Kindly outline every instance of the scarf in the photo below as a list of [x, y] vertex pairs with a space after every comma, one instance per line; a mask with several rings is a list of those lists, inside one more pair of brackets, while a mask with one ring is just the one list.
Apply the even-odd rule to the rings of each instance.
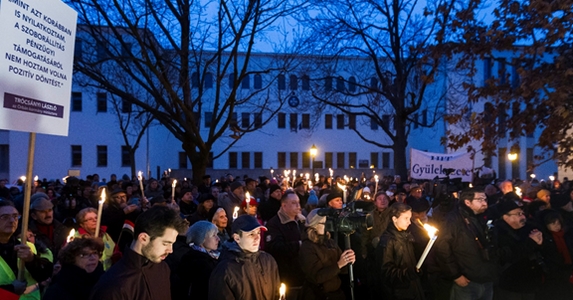
[[214, 250], [210, 251], [208, 251], [204, 248], [200, 246], [193, 244], [195, 243], [190, 243], [189, 246], [194, 250], [202, 252], [207, 254], [213, 258], [216, 259], [218, 259], [220, 254], [219, 252]]
[[54, 234], [54, 228], [53, 223], [49, 225], [41, 224], [37, 222], [36, 221], [36, 225], [39, 233], [41, 233], [47, 236], [50, 242], [54, 241], [53, 240]]
[[565, 242], [564, 235], [565, 234], [564, 230], [560, 230], [559, 232], [551, 232], [552, 235], [556, 245], [558, 253], [562, 256], [565, 264], [567, 265], [571, 265], [572, 263], [571, 255], [570, 255], [569, 251]]

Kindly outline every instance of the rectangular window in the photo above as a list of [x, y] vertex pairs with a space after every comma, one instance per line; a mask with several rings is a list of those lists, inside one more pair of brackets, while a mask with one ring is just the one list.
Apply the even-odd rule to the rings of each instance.
[[278, 152], [277, 157], [277, 162], [278, 168], [285, 168], [286, 166], [286, 152]]
[[345, 153], [343, 152], [338, 152], [337, 155], [337, 168], [340, 169], [345, 169]]
[[506, 153], [506, 148], [499, 148], [498, 153], [498, 178], [502, 180], [503, 180], [507, 179], [506, 170], [506, 161], [505, 159], [507, 154]]
[[250, 113], [242, 113], [241, 126], [243, 128], [249, 128], [250, 124]]
[[413, 116], [412, 120], [413, 118], [414, 129], [417, 129], [419, 127], [418, 118], [418, 113], [414, 113]]
[[103, 145], [98, 145], [97, 148], [97, 167], [106, 167], [108, 163], [108, 155], [107, 146]]
[[254, 152], [254, 167], [255, 169], [259, 169], [263, 168], [263, 153], [261, 152]]
[[125, 146], [121, 146], [121, 153], [122, 167], [126, 167], [131, 166], [132, 163], [130, 154], [129, 149], [129, 147], [124, 145]]
[[284, 113], [278, 113], [278, 128], [286, 128], [286, 114]]
[[249, 89], [250, 87], [250, 77], [249, 75], [245, 75], [245, 76], [242, 81], [241, 84], [241, 88], [244, 89]]
[[380, 167], [379, 164], [379, 153], [377, 152], [371, 152], [370, 162], [371, 161], [370, 167], [376, 169], [378, 169]]
[[335, 117], [337, 117], [337, 129], [344, 129], [345, 125], [344, 123], [344, 119], [345, 119], [343, 114], [339, 114]]
[[331, 152], [325, 152], [325, 168], [332, 168], [333, 166], [333, 153]]
[[238, 127], [238, 116], [236, 112], [234, 112], [231, 117], [230, 126]]
[[390, 128], [390, 115], [386, 114], [382, 116], [382, 122], [384, 127], [388, 130], [390, 130], [391, 126]]
[[9, 156], [9, 145], [7, 144], [2, 144], [4, 145], [0, 145], [0, 172], [3, 172], [8, 173], [9, 171], [9, 161], [10, 163]]
[[[521, 160], [517, 159], [511, 162], [512, 169], [512, 175], [511, 173], [512, 179], [514, 179], [521, 178], [520, 173], [520, 161]], [[520, 157], [520, 150], [518, 147], [517, 149], [513, 149], [512, 152], [517, 154], [517, 157]]]
[[292, 130], [296, 131], [298, 128], [298, 114], [294, 113], [291, 113], [290, 116], [290, 126], [291, 130]]
[[515, 60], [513, 62], [511, 78], [511, 87], [514, 88], [518, 88], [520, 85], [520, 79], [518, 71], [519, 65], [518, 67], [518, 62], [519, 61]]
[[356, 129], [356, 116], [357, 115], [351, 114], [348, 115], [349, 123], [349, 129]]
[[261, 128], [262, 126], [262, 113], [255, 113], [254, 116], [254, 127], [257, 128]]
[[302, 114], [302, 121], [301, 128], [304, 129], [310, 129], [310, 114]]
[[506, 83], [506, 60], [503, 58], [498, 60], [498, 69], [499, 81], [501, 85], [507, 84]]
[[204, 127], [206, 128], [210, 128], [212, 125], [212, 121], [213, 113], [211, 112], [205, 112], [204, 123]]
[[236, 152], [229, 152], [229, 168], [232, 169], [237, 169], [238, 167], [238, 153]]
[[76, 60], [80, 60], [82, 59], [83, 49], [83, 40], [81, 39], [76, 38], [75, 42], [74, 53], [74, 59]]
[[378, 125], [376, 119], [373, 117], [371, 117], [370, 120], [370, 127], [372, 130], [376, 130], [378, 129]]
[[298, 153], [296, 152], [291, 152], [290, 155], [290, 168], [298, 169], [297, 168], [299, 167], [298, 162]]
[[349, 155], [349, 167], [352, 169], [357, 168], [357, 153], [355, 152], [350, 152]]
[[82, 165], [82, 146], [80, 145], [71, 145], [71, 157], [72, 161], [71, 163], [72, 167], [81, 167]]
[[428, 126], [427, 110], [423, 110], [422, 113], [422, 125], [424, 126]]
[[214, 164], [214, 157], [213, 152], [209, 152], [209, 156], [207, 166], [207, 168], [213, 168]]
[[333, 127], [333, 115], [331, 114], [326, 114], [325, 117], [325, 129], [332, 129]]
[[285, 75], [281, 74], [279, 75], [278, 76], [278, 89], [281, 90], [285, 90], [286, 88], [286, 80]]
[[206, 73], [205, 76], [205, 87], [206, 89], [213, 88], [213, 75], [210, 73]]
[[302, 83], [302, 90], [308, 91], [309, 89], [310, 91], [310, 77], [307, 75], [303, 75], [301, 79]]
[[486, 85], [488, 80], [491, 78], [492, 72], [492, 60], [489, 56], [488, 58], [484, 58], [484, 86]]
[[80, 92], [72, 92], [72, 107], [71, 111], [80, 112], [82, 111], [82, 93]]
[[325, 78], [325, 91], [332, 91], [333, 85], [333, 78], [329, 76]]
[[107, 93], [97, 93], [97, 112], [107, 112]]
[[290, 83], [290, 87], [289, 85], [290, 90], [297, 90], [298, 88], [298, 79], [296, 75], [290, 75], [289, 77]]
[[251, 168], [250, 159], [250, 152], [243, 152], [241, 153], [242, 165], [242, 169], [249, 169]]
[[383, 152], [382, 155], [382, 168], [385, 169], [389, 169], [390, 167], [390, 153], [388, 152]]
[[127, 100], [122, 98], [122, 113], [131, 113], [132, 111], [132, 104]]
[[179, 157], [179, 169], [187, 169], [188, 165], [188, 160], [187, 156], [185, 152], [179, 152], [178, 159]]
[[302, 168], [311, 168], [311, 159], [310, 152], [303, 152], [302, 155]]
[[260, 74], [255, 74], [254, 77], [254, 88], [257, 89], [262, 89], [262, 75]]

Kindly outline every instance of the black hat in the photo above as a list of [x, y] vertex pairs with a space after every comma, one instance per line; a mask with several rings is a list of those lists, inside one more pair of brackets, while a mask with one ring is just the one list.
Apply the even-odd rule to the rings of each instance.
[[327, 203], [336, 198], [342, 198], [343, 196], [338, 190], [334, 190], [329, 193], [326, 199]]
[[552, 194], [550, 198], [550, 203], [553, 208], [557, 209], [562, 207], [566, 205], [571, 201], [569, 195], [569, 193], [565, 194]]
[[208, 200], [212, 200], [215, 204], [216, 201], [216, 198], [210, 193], [204, 193], [199, 196], [198, 201], [200, 203], [202, 203]]
[[306, 184], [301, 180], [297, 181], [294, 185], [294, 188], [301, 187], [299, 186], [303, 186]]
[[201, 177], [203, 178], [201, 179], [208, 179], [212, 177], [209, 175], [205, 175]]
[[502, 197], [500, 202], [503, 201], [517, 202], [521, 202], [523, 200], [514, 192], [509, 192], [505, 194]]
[[185, 195], [187, 193], [192, 193], [192, 189], [188, 188], [184, 188], [186, 189], [181, 189], [180, 193], [181, 197]]
[[232, 222], [232, 233], [238, 233], [241, 231], [245, 232], [249, 232], [257, 228], [262, 228], [260, 229], [267, 232], [267, 228], [259, 223], [255, 217], [248, 215], [242, 215]]
[[245, 181], [245, 184], [249, 184], [251, 182], [255, 181], [255, 182], [257, 181], [251, 178], [247, 178]]
[[126, 193], [123, 189], [119, 188], [114, 189], [111, 193], [110, 196], [111, 197], [112, 197], [117, 194], [122, 193], [126, 194], [124, 193]]
[[152, 206], [157, 203], [165, 203], [166, 201], [166, 200], [163, 196], [159, 195], [161, 196], [157, 196], [150, 199], [150, 203]]
[[240, 187], [243, 187], [242, 183], [238, 181], [233, 181], [235, 182], [231, 183], [230, 188], [232, 193], [235, 189], [236, 189]]
[[515, 209], [522, 208], [513, 201], [502, 201], [497, 204], [497, 209], [500, 215], [504, 215]]
[[419, 213], [428, 211], [430, 207], [428, 200], [421, 198], [422, 199], [418, 199], [411, 201], [409, 205], [412, 207], [412, 212]]

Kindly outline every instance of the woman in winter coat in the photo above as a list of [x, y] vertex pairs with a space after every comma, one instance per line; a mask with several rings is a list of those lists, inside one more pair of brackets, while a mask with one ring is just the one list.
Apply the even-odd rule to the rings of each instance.
[[406, 231], [409, 227], [412, 214], [411, 207], [404, 203], [397, 202], [391, 205], [389, 213], [391, 220], [386, 230], [381, 236], [377, 251], [377, 259], [381, 266], [382, 274], [382, 285], [385, 296], [384, 299], [394, 300], [411, 299], [425, 299], [419, 276], [419, 272], [416, 268], [416, 260], [414, 252], [414, 238]]
[[314, 209], [308, 215], [306, 221], [306, 237], [304, 237], [299, 251], [299, 259], [301, 267], [305, 275], [305, 282], [303, 286], [302, 299], [306, 300], [323, 299], [335, 300], [340, 299], [345, 299], [344, 293], [341, 289], [341, 281], [339, 277], [342, 268], [349, 264], [354, 263], [356, 259], [353, 250], [349, 249], [343, 252], [330, 237], [330, 233], [325, 231], [325, 227], [326, 217], [317, 215], [318, 209]]

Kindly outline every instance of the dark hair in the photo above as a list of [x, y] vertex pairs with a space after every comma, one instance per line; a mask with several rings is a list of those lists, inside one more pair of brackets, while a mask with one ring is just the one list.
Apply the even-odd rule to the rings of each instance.
[[559, 221], [562, 227], [564, 224], [563, 219], [561, 215], [558, 211], [551, 209], [547, 209], [549, 210], [545, 210], [543, 216], [542, 221], [545, 226], [546, 226], [555, 222], [555, 221]]
[[465, 201], [466, 200], [472, 201], [474, 198], [476, 193], [485, 193], [483, 189], [473, 188], [469, 188], [462, 191], [459, 198], [461, 202]]
[[170, 208], [163, 206], [152, 206], [152, 207], [140, 215], [135, 222], [134, 233], [135, 239], [141, 233], [147, 233], [152, 240], [163, 235], [167, 228], [171, 228], [181, 232], [185, 232], [183, 221], [176, 211]]
[[85, 247], [97, 251], [100, 253], [104, 250], [104, 245], [102, 240], [98, 238], [84, 237], [85, 238], [77, 237], [62, 248], [58, 254], [58, 258], [62, 265], [71, 265], [75, 264], [75, 259]]
[[288, 196], [291, 195], [296, 195], [295, 191], [289, 190], [285, 192], [282, 196], [280, 200], [281, 204], [288, 200]]
[[389, 214], [390, 218], [393, 217], [399, 218], [401, 214], [411, 210], [413, 209], [408, 205], [404, 203], [398, 202], [396, 202], [390, 206], [389, 210]]
[[15, 206], [13, 202], [7, 199], [4, 199], [0, 198], [0, 207], [3, 207], [8, 206], [16, 208], [15, 207]]

